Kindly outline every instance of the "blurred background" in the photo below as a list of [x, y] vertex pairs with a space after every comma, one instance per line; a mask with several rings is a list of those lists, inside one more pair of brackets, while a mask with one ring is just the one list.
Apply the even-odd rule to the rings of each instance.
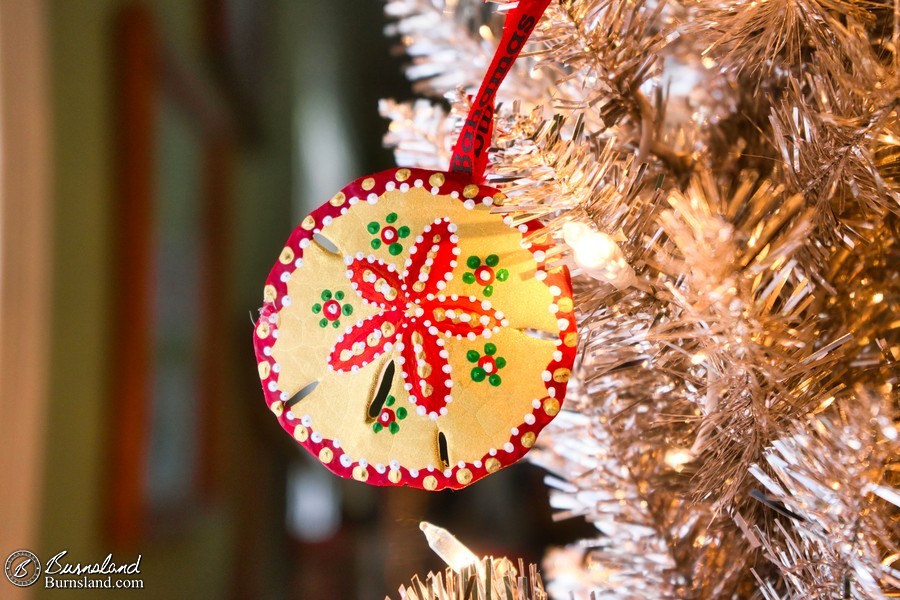
[[0, 597], [384, 598], [417, 573], [442, 568], [417, 529], [422, 518], [448, 528], [478, 553], [539, 560], [545, 545], [575, 538], [577, 523], [551, 524], [541, 473], [521, 463], [456, 494], [374, 488], [332, 476], [283, 433], [263, 402], [251, 344], [252, 323], [262, 302], [262, 284], [290, 232], [302, 216], [357, 176], [393, 166], [392, 156], [379, 145], [387, 123], [376, 114], [379, 97], [409, 98], [395, 41], [384, 37], [382, 3], [371, 0], [0, 0], [0, 394], [0, 559], [23, 547], [45, 559], [65, 549], [72, 562], [133, 561], [139, 553], [144, 590], [130, 592], [13, 587], [0, 577]]

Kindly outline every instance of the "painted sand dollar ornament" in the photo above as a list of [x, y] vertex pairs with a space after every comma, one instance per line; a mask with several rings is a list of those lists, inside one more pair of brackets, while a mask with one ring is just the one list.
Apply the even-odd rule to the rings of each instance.
[[430, 490], [462, 488], [518, 460], [533, 446], [541, 429], [559, 412], [575, 356], [577, 338], [570, 279], [566, 267], [548, 264], [554, 241], [538, 222], [495, 210], [506, 199], [500, 191], [475, 182], [484, 180], [496, 89], [550, 0], [522, 0], [508, 14], [498, 51], [460, 132], [448, 173], [401, 167], [355, 180], [304, 219], [289, 238], [266, 282], [263, 307], [254, 332], [258, 368], [267, 402], [282, 427], [335, 474], [377, 485], [403, 485]]
[[413, 169], [396, 169], [356, 180], [303, 220], [289, 239], [267, 280], [264, 305], [254, 333], [259, 372], [269, 407], [289, 434], [336, 474], [378, 485], [406, 485], [430, 490], [460, 488], [520, 459], [534, 443], [539, 432], [560, 410], [576, 349], [576, 329], [569, 276], [564, 266], [548, 268], [545, 260], [554, 243], [536, 221], [515, 225], [512, 218], [491, 211], [505, 196], [490, 187], [470, 184], [457, 175]]

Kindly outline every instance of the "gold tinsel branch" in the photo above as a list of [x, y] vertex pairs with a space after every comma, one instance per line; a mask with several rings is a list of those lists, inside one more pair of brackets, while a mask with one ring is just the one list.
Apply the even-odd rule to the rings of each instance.
[[843, 23], [875, 24], [875, 17], [869, 10], [888, 6], [884, 3], [849, 0], [726, 0], [692, 3], [694, 22], [689, 28], [700, 37], [704, 55], [715, 56], [717, 61], [728, 69], [736, 71], [748, 71], [756, 75], [777, 76], [780, 69], [788, 68], [791, 75], [795, 75], [810, 59], [812, 53], [821, 52], [831, 53], [837, 51], [850, 55], [856, 51], [858, 45]]

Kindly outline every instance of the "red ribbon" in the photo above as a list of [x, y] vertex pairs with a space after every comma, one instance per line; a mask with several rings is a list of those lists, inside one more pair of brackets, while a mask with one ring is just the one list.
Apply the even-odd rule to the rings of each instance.
[[453, 150], [450, 166], [450, 172], [465, 173], [474, 183], [482, 182], [487, 163], [488, 151], [492, 140], [492, 135], [495, 98], [498, 89], [547, 6], [551, 0], [520, 0], [517, 7], [509, 12], [505, 20], [501, 40], [488, 71], [474, 100]]

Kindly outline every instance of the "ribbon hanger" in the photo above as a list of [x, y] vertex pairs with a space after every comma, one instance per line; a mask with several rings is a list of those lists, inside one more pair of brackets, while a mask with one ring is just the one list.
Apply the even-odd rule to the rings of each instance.
[[479, 90], [474, 99], [459, 136], [454, 146], [450, 166], [450, 172], [466, 174], [473, 182], [482, 182], [487, 163], [487, 151], [491, 144], [496, 93], [522, 49], [544, 11], [551, 0], [520, 0], [517, 6], [506, 15], [501, 40]]

